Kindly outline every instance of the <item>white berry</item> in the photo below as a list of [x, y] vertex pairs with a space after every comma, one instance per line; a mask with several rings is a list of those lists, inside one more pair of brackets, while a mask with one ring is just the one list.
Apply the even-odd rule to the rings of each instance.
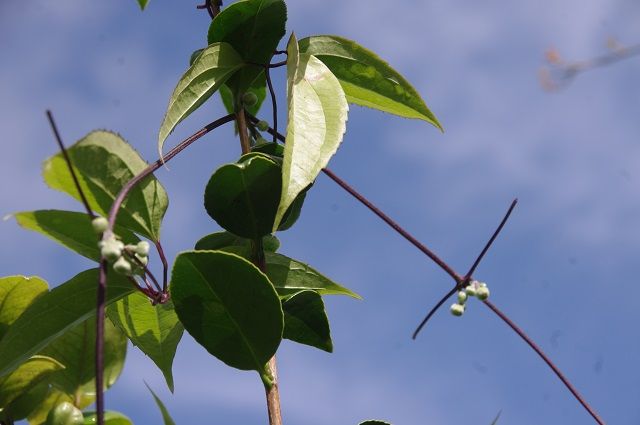
[[120, 257], [113, 265], [113, 269], [118, 273], [124, 275], [131, 275], [132, 271], [132, 267], [130, 263], [123, 257]]
[[140, 241], [136, 246], [135, 252], [140, 256], [143, 257], [147, 257], [149, 253], [150, 247], [150, 246], [149, 242], [145, 241]]
[[94, 219], [93, 219], [91, 224], [95, 233], [100, 234], [104, 232], [109, 228], [109, 224], [107, 219], [103, 217], [98, 217]]
[[464, 291], [459, 291], [457, 294], [458, 303], [460, 304], [464, 304], [466, 301], [468, 297], [466, 292]]
[[484, 286], [480, 286], [477, 290], [477, 294], [476, 295], [478, 299], [483, 301], [489, 298], [490, 292], [487, 286], [485, 284]]
[[465, 309], [464, 305], [459, 304], [455, 303], [456, 304], [452, 304], [450, 308], [450, 312], [455, 316], [462, 316], [465, 310]]

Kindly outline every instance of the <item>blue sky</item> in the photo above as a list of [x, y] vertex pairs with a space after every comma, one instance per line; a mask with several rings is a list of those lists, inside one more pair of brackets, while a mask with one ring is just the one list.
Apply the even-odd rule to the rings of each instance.
[[[554, 47], [570, 61], [602, 54], [609, 36], [629, 45], [640, 41], [640, 4], [631, 0], [533, 2], [309, 0], [289, 3], [289, 29], [299, 35], [336, 34], [351, 38], [377, 52], [412, 81], [447, 130], [442, 134], [426, 124], [352, 106], [345, 141], [329, 166], [463, 273], [469, 266], [515, 196], [521, 200], [509, 224], [475, 275], [490, 284], [493, 301], [537, 341], [609, 424], [639, 424], [640, 381], [636, 268], [640, 251], [640, 126], [637, 58], [580, 76], [560, 93], [544, 93], [536, 78], [547, 48]], [[322, 175], [309, 195], [298, 225], [281, 235], [282, 252], [305, 261], [364, 297], [363, 301], [335, 297], [326, 299], [335, 350], [332, 355], [284, 341], [278, 354], [283, 413], [286, 424], [354, 424], [371, 416], [402, 424], [488, 424], [500, 409], [503, 424], [590, 424], [590, 418], [540, 360], [484, 306], [474, 302], [461, 320], [441, 310], [416, 341], [409, 340], [414, 327], [451, 284], [444, 273]], [[52, 108], [67, 145], [98, 127], [118, 131], [150, 161], [156, 158], [156, 134], [169, 97], [193, 50], [203, 47], [209, 18], [192, 3], [154, 0], [143, 14], [132, 0], [97, 2], [0, 1], [0, 123], [3, 151], [0, 161], [0, 214], [44, 208], [79, 209], [79, 205], [46, 188], [39, 173], [41, 162], [56, 151], [43, 111]], [[228, 369], [185, 335], [175, 360], [176, 393], [167, 393], [160, 374], [145, 356], [131, 348], [123, 377], [107, 395], [108, 408], [125, 412], [139, 425], [161, 421], [142, 380], [161, 393], [178, 424], [201, 423], [266, 424], [263, 390], [256, 374]], [[163, 241], [171, 258], [217, 227], [200, 206], [204, 186], [213, 170], [238, 156], [238, 145], [229, 127], [195, 144], [158, 175], [172, 199], [163, 230]], [[7, 220], [0, 223], [0, 274], [40, 275], [55, 286], [92, 264]], [[223, 112], [215, 99], [180, 125], [166, 145], [171, 145]]]

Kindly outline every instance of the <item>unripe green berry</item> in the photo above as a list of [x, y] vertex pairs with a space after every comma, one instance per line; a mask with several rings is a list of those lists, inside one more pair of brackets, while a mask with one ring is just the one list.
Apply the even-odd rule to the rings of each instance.
[[465, 286], [465, 293], [469, 296], [476, 296], [477, 292], [475, 285], [472, 283], [473, 284], [469, 284], [466, 288]]
[[477, 290], [477, 295], [476, 293], [477, 298], [483, 301], [489, 298], [490, 292], [487, 286], [486, 285], [484, 286], [480, 286]]
[[142, 257], [147, 257], [149, 253], [150, 247], [150, 246], [149, 242], [145, 241], [140, 241], [137, 245], [135, 250], [138, 255]]
[[464, 305], [459, 304], [455, 303], [456, 304], [452, 304], [450, 308], [450, 312], [455, 316], [462, 316], [465, 310], [465, 309]]
[[103, 217], [98, 217], [94, 219], [93, 219], [91, 224], [95, 233], [100, 234], [104, 232], [109, 228], [109, 224], [107, 219]]
[[466, 301], [468, 297], [466, 292], [464, 291], [459, 291], [457, 294], [458, 303], [463, 305]]
[[132, 272], [132, 267], [130, 263], [124, 257], [120, 257], [113, 265], [113, 270], [120, 274], [129, 276]]
[[70, 402], [63, 402], [51, 410], [47, 416], [45, 424], [48, 425], [83, 425], [84, 420], [82, 412]]
[[100, 242], [99, 246], [101, 250], [101, 256], [111, 262], [118, 260], [122, 254], [123, 244], [115, 239], [108, 239]]
[[267, 121], [261, 120], [256, 125], [257, 129], [261, 131], [266, 131], [269, 129], [269, 125]]
[[254, 106], [257, 102], [258, 100], [257, 95], [251, 92], [247, 92], [243, 94], [242, 98], [242, 102], [244, 106]]

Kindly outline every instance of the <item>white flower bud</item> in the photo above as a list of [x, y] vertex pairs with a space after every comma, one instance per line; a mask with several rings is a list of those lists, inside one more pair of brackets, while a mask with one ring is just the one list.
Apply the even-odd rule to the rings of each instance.
[[98, 245], [101, 251], [101, 256], [111, 262], [118, 260], [121, 256], [123, 247], [122, 243], [116, 240], [113, 237], [108, 239], [101, 241]]
[[465, 293], [469, 296], [476, 296], [477, 292], [475, 285], [472, 283], [465, 287]]
[[124, 275], [131, 275], [132, 271], [132, 267], [130, 263], [123, 257], [120, 257], [113, 265], [113, 269], [118, 273]]
[[109, 227], [108, 221], [106, 218], [102, 217], [96, 217], [96, 218], [92, 220], [92, 226], [95, 233], [100, 234], [106, 231]]
[[455, 303], [456, 304], [452, 304], [450, 308], [450, 312], [455, 316], [462, 316], [465, 310], [465, 309], [464, 305], [459, 304]]
[[477, 290], [477, 294], [476, 295], [478, 299], [483, 301], [489, 298], [490, 293], [489, 289], [485, 284], [484, 286], [480, 286]]
[[135, 252], [141, 257], [147, 257], [149, 253], [150, 247], [150, 246], [149, 242], [145, 241], [141, 241], [136, 245]]

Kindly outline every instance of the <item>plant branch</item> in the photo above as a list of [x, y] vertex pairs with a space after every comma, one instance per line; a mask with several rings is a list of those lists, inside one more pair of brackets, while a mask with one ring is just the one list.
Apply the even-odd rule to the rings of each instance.
[[72, 162], [65, 147], [60, 135], [52, 114], [50, 110], [46, 110], [46, 114], [55, 137], [60, 150], [62, 154], [75, 186], [87, 213], [92, 220], [96, 217], [92, 210], [84, 193], [81, 187], [75, 170], [72, 165]]
[[241, 151], [243, 155], [250, 152], [250, 144], [247, 124], [245, 108], [242, 105], [239, 110], [235, 113], [239, 137], [240, 139]]
[[412, 335], [412, 339], [416, 339], [419, 333], [426, 324], [442, 305], [452, 296], [458, 291], [458, 286], [456, 285], [443, 296], [438, 302], [429, 312], [426, 316], [418, 326]]
[[534, 342], [530, 339], [526, 333], [522, 330], [508, 317], [493, 304], [487, 300], [483, 303], [490, 309], [505, 323], [515, 332], [519, 335], [522, 340], [526, 342], [551, 369], [578, 401], [587, 411], [598, 424], [602, 425], [606, 424], [604, 422], [587, 402], [583, 398], [566, 377], [562, 373], [559, 369]]
[[154, 242], [160, 259], [163, 265], [163, 279], [162, 292], [165, 293], [167, 292], [168, 280], [168, 262], [164, 253], [163, 248], [159, 240]]
[[95, 351], [96, 410], [97, 416], [97, 425], [104, 425], [104, 342], [104, 335], [105, 308], [107, 280], [107, 260], [103, 258], [100, 259], [99, 278], [97, 292], [96, 332]]
[[268, 361], [267, 367], [272, 381], [270, 386], [265, 386], [267, 405], [269, 420], [269, 425], [282, 425], [281, 410], [281, 406], [279, 394], [279, 386], [277, 374], [276, 358], [275, 355]]
[[212, 20], [220, 13], [220, 7], [222, 6], [223, 2], [220, 0], [205, 0], [205, 3], [201, 5], [196, 6], [197, 9], [206, 9], [210, 16]]

